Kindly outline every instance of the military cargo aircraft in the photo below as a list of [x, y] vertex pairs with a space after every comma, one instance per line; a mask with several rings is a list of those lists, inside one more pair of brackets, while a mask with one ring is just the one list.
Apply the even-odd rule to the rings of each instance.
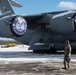
[[2, 15], [0, 15], [0, 37], [8, 37], [13, 38], [25, 44], [28, 44], [30, 46], [29, 50], [32, 49], [34, 53], [35, 52], [45, 52], [45, 51], [50, 53], [53, 52], [51, 53], [56, 53], [57, 50], [61, 50], [64, 49], [65, 43], [66, 40], [70, 40], [71, 44], [73, 49], [76, 49], [76, 11], [74, 10], [69, 11], [71, 10], [62, 11], [52, 12], [43, 13], [35, 15], [16, 15], [12, 8], [12, 5], [18, 7], [22, 7], [22, 5], [21, 5], [16, 2], [12, 0], [0, 0], [0, 9], [2, 13]]

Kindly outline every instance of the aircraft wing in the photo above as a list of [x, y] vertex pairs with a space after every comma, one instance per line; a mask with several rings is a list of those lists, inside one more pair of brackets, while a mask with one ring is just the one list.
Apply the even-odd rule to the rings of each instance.
[[36, 15], [25, 15], [21, 16], [24, 17], [27, 23], [27, 28], [30, 29], [34, 29], [40, 24], [36, 22], [45, 16], [42, 14], [38, 14]]
[[27, 22], [27, 28], [30, 29], [34, 29], [40, 25], [46, 25], [47, 24], [49, 19], [49, 15], [51, 15], [51, 17], [57, 14], [64, 13], [62, 12], [67, 12], [67, 10], [65, 11], [52, 12], [45, 13], [33, 15], [22, 15], [22, 17], [24, 17]]

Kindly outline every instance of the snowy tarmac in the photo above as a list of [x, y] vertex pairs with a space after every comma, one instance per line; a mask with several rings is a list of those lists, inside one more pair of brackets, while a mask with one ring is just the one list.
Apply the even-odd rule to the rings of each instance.
[[[9, 61], [14, 61], [27, 62], [25, 63], [32, 62], [43, 62], [52, 61], [50, 60], [55, 61], [61, 62], [62, 60], [63, 62], [64, 54], [37, 54], [32, 52], [32, 50], [28, 50], [29, 46], [25, 46], [27, 45], [23, 46], [25, 45], [19, 45], [15, 47], [4, 48], [0, 48], [0, 61], [6, 61], [11, 62]], [[76, 62], [76, 54], [72, 54], [72, 60], [70, 61]]]
[[62, 54], [45, 54], [33, 53], [32, 50], [28, 50], [29, 46], [25, 46], [19, 45], [15, 47], [4, 48], [0, 48], [0, 75], [76, 75], [76, 54], [72, 54], [71, 67], [71, 69], [67, 70], [62, 69], [63, 67], [63, 63], [64, 53]]

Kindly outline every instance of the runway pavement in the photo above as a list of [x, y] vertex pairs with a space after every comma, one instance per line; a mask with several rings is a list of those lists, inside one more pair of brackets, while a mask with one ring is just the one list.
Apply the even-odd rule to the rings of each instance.
[[[12, 47], [8, 48], [0, 48], [0, 62], [1, 60], [4, 61], [22, 61], [26, 62], [24, 61], [29, 62], [37, 62], [35, 61], [39, 62], [38, 61], [44, 62], [42, 61], [48, 61], [46, 60], [50, 61], [50, 60], [54, 61], [52, 60], [56, 61], [54, 60], [59, 61], [63, 61], [64, 55], [65, 54], [45, 54], [33, 53], [32, 50], [30, 51], [27, 49], [30, 47], [26, 46], [22, 47], [24, 46], [18, 46], [16, 47], [10, 48]], [[76, 59], [76, 54], [72, 54], [72, 61], [74, 61], [75, 63]]]

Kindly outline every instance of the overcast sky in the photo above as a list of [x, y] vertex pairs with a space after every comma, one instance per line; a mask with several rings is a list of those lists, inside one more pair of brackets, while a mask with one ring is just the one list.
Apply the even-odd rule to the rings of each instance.
[[76, 9], [76, 0], [14, 0], [16, 1], [22, 5], [24, 6], [21, 8], [13, 7], [15, 12], [17, 13], [15, 14], [35, 14], [47, 12], [57, 11], [64, 10], [69, 10]]

